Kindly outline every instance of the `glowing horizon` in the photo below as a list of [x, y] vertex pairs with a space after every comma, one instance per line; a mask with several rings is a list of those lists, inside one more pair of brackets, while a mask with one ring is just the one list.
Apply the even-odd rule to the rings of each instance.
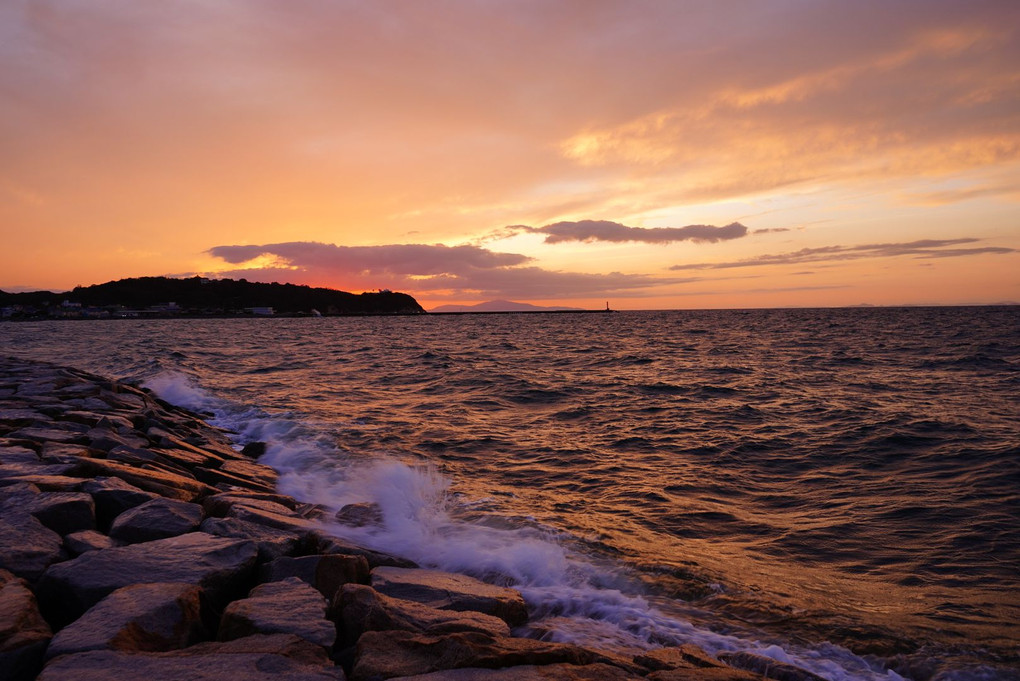
[[501, 299], [545, 305], [625, 309], [996, 303], [1020, 300], [1020, 8], [1010, 1], [687, 3], [560, 2], [532, 4], [359, 2], [322, 4], [297, 3], [107, 3], [11, 2], [0, 9], [0, 233], [0, 289], [62, 289], [133, 276], [226, 276], [317, 285], [353, 291], [389, 289], [409, 292], [426, 307]]

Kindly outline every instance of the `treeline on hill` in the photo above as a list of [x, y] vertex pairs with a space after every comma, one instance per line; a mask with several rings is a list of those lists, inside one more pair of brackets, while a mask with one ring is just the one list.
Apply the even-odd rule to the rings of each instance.
[[43, 306], [67, 301], [93, 307], [118, 306], [134, 309], [142, 309], [173, 302], [183, 311], [230, 314], [257, 307], [271, 307], [278, 314], [310, 313], [314, 309], [325, 315], [352, 314], [403, 314], [425, 312], [416, 300], [408, 294], [388, 291], [368, 292], [357, 294], [332, 289], [290, 284], [250, 282], [246, 280], [194, 278], [141, 277], [125, 279], [84, 287], [79, 286], [66, 293], [43, 291], [16, 293], [0, 292], [0, 305], [24, 305]]

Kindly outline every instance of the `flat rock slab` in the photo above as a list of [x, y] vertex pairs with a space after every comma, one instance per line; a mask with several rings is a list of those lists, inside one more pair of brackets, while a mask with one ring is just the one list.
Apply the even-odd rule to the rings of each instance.
[[137, 543], [151, 541], [180, 535], [197, 530], [203, 518], [203, 511], [200, 505], [175, 499], [157, 498], [126, 511], [115, 518], [108, 533], [112, 539], [126, 543]]
[[663, 670], [701, 668], [710, 668], [727, 667], [700, 647], [690, 644], [654, 649], [634, 657], [635, 663], [653, 671]]
[[341, 669], [324, 662], [310, 662], [273, 651], [237, 651], [205, 645], [200, 645], [178, 652], [141, 654], [107, 650], [86, 652], [58, 657], [48, 663], [39, 677], [40, 681], [148, 681], [159, 679], [190, 681], [343, 681], [345, 677]]
[[644, 677], [631, 674], [621, 669], [604, 664], [581, 665], [553, 664], [541, 666], [526, 665], [499, 669], [467, 668], [442, 671], [419, 675], [399, 677], [394, 677], [393, 681], [637, 681]]
[[170, 498], [191, 501], [217, 493], [215, 489], [192, 478], [163, 471], [151, 470], [113, 461], [89, 459], [82, 462], [82, 473], [94, 476], [105, 476], [116, 477], [143, 490]]
[[35, 598], [25, 581], [4, 570], [0, 570], [0, 678], [20, 681], [34, 678], [42, 666], [43, 654], [52, 636], [50, 628], [39, 612]]
[[352, 646], [364, 631], [402, 630], [433, 635], [457, 632], [480, 632], [495, 637], [510, 637], [510, 628], [504, 621], [496, 617], [476, 612], [442, 610], [416, 602], [388, 597], [367, 586], [356, 584], [347, 584], [342, 588], [337, 609], [339, 613], [339, 622], [346, 642]]
[[524, 665], [564, 664], [583, 665], [599, 662], [595, 653], [575, 646], [520, 638], [499, 638], [479, 633], [458, 633], [433, 636], [401, 631], [369, 632], [363, 634], [357, 642], [352, 679], [364, 681], [414, 675], [444, 670], [471, 667], [494, 669]]
[[5, 512], [0, 518], [0, 569], [8, 570], [18, 576], [33, 582], [39, 579], [51, 564], [63, 558], [61, 536], [41, 524], [35, 517], [23, 512]]
[[748, 652], [720, 653], [719, 659], [729, 665], [779, 681], [825, 681], [822, 677], [793, 665], [778, 661], [768, 657]]
[[221, 603], [233, 596], [251, 574], [257, 557], [257, 548], [249, 541], [222, 538], [199, 532], [194, 532], [176, 537], [85, 553], [75, 559], [51, 566], [40, 581], [39, 588], [42, 609], [50, 621], [65, 624], [78, 618], [88, 609], [117, 589], [134, 584], [156, 582], [182, 582], [201, 586], [213, 603]]
[[76, 556], [89, 551], [101, 550], [114, 547], [115, 543], [108, 536], [93, 530], [87, 530], [72, 533], [67, 535], [63, 539], [64, 546], [72, 555]]
[[46, 652], [47, 658], [93, 650], [108, 649], [139, 652], [166, 651], [182, 648], [196, 641], [204, 632], [200, 618], [200, 588], [194, 585], [179, 583], [151, 583], [132, 585], [118, 589], [90, 609], [81, 617], [57, 633]]
[[101, 476], [84, 482], [81, 488], [92, 496], [96, 506], [97, 521], [102, 526], [107, 526], [120, 514], [130, 509], [160, 497], [157, 493], [145, 491], [116, 477]]
[[365, 557], [339, 554], [327, 554], [293, 558], [289, 557], [281, 557], [262, 567], [260, 573], [261, 582], [279, 581], [291, 577], [297, 577], [317, 589], [329, 603], [333, 602], [342, 586], [353, 583], [367, 584], [369, 580], [369, 568]]
[[726, 666], [719, 667], [699, 668], [680, 668], [653, 672], [644, 677], [650, 681], [763, 681], [764, 676]]
[[462, 611], [474, 611], [499, 617], [513, 627], [527, 622], [527, 609], [521, 594], [514, 589], [491, 585], [467, 576], [434, 570], [381, 567], [372, 570], [372, 586], [378, 591], [391, 597], [419, 602], [440, 609]]
[[288, 531], [264, 526], [257, 523], [230, 518], [206, 518], [199, 527], [200, 531], [217, 536], [250, 540], [257, 545], [260, 562], [265, 562], [296, 553], [303, 544], [302, 535]]
[[223, 641], [241, 638], [255, 634], [294, 634], [311, 643], [330, 649], [336, 640], [336, 632], [334, 624], [326, 619], [326, 602], [320, 593], [308, 584], [294, 576], [282, 581], [263, 584], [252, 590], [248, 598], [238, 600], [229, 604], [223, 614], [220, 625], [218, 638]]

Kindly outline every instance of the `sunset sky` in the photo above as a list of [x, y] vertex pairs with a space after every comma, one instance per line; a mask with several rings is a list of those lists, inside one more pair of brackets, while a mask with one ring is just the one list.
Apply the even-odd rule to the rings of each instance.
[[111, 0], [4, 0], [0, 13], [0, 290], [63, 289], [131, 276], [219, 276], [320, 285], [356, 291], [386, 288], [410, 292], [426, 307], [498, 299], [618, 309], [985, 303], [1020, 300], [1020, 2], [968, 0], [569, 1]]

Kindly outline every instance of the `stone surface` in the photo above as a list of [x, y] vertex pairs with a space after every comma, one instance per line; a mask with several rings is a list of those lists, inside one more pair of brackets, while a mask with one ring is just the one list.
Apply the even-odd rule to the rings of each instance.
[[510, 636], [509, 626], [500, 618], [476, 612], [441, 610], [421, 603], [388, 597], [367, 586], [356, 584], [347, 584], [341, 590], [336, 609], [344, 640], [347, 645], [353, 645], [364, 631], [400, 630], [435, 635], [456, 632], [481, 632], [496, 637]]
[[62, 558], [62, 539], [59, 535], [41, 524], [35, 517], [23, 512], [5, 512], [0, 517], [0, 569], [8, 570], [17, 576], [32, 582], [38, 580], [50, 565]]
[[297, 504], [293, 498], [283, 495], [260, 492], [232, 492], [213, 495], [203, 500], [203, 508], [208, 516], [219, 517], [226, 517], [233, 506], [237, 505], [255, 508], [283, 515], [291, 515]]
[[298, 552], [305, 543], [301, 535], [285, 530], [267, 527], [251, 522], [239, 520], [235, 518], [206, 518], [199, 527], [200, 531], [217, 536], [252, 540], [258, 548], [259, 561], [265, 563], [284, 556], [292, 555]]
[[316, 588], [328, 602], [332, 603], [343, 585], [353, 583], [367, 584], [369, 580], [369, 570], [367, 562], [363, 556], [354, 556], [338, 554], [328, 554], [293, 558], [289, 557], [279, 558], [263, 566], [260, 572], [260, 579], [264, 582], [276, 581], [292, 577], [296, 577]]
[[402, 631], [368, 631], [358, 639], [351, 678], [356, 680], [383, 679], [427, 673], [440, 670], [473, 667], [493, 669], [523, 665], [537, 665], [563, 663], [578, 665], [592, 664], [599, 661], [595, 653], [575, 646], [520, 638], [499, 638], [476, 632], [447, 634], [434, 636]]
[[147, 583], [118, 588], [79, 618], [57, 633], [46, 652], [46, 658], [92, 650], [110, 649], [128, 651], [165, 651], [184, 647], [200, 639], [204, 632], [200, 618], [200, 589], [194, 585], [179, 583]]
[[47, 492], [38, 494], [25, 509], [45, 526], [57, 533], [63, 535], [78, 531], [95, 529], [96, 525], [94, 501], [90, 495], [82, 492]]
[[357, 503], [347, 504], [334, 514], [334, 520], [339, 523], [353, 527], [374, 526], [382, 525], [383, 521], [383, 515], [381, 507], [377, 504], [372, 502]]
[[96, 507], [97, 522], [102, 527], [108, 527], [115, 517], [128, 510], [153, 499], [159, 498], [158, 494], [142, 490], [116, 477], [107, 477], [103, 476], [86, 481], [82, 485], [82, 490], [88, 493], [93, 497]]
[[116, 544], [108, 536], [94, 530], [85, 530], [66, 535], [63, 539], [63, 545], [70, 553], [76, 556], [89, 551], [99, 550], [111, 548]]
[[621, 669], [604, 664], [597, 664], [587, 665], [556, 664], [540, 666], [517, 666], [499, 669], [467, 668], [448, 670], [413, 676], [395, 677], [393, 681], [637, 681], [644, 677], [631, 674]]
[[748, 652], [734, 652], [730, 653], [721, 653], [718, 658], [723, 662], [736, 668], [779, 681], [825, 681], [822, 677], [793, 665], [781, 662], [768, 657]]
[[112, 539], [126, 543], [139, 543], [181, 535], [198, 529], [203, 517], [202, 507], [197, 504], [172, 499], [158, 498], [142, 504], [123, 513], [115, 518], [110, 528], [109, 535]]
[[318, 553], [337, 553], [351, 555], [363, 555], [371, 568], [383, 567], [418, 568], [417, 564], [409, 560], [363, 548], [341, 539], [328, 536], [318, 531], [314, 533], [318, 540]]
[[372, 586], [378, 591], [389, 596], [423, 603], [439, 609], [480, 612], [501, 618], [511, 626], [523, 625], [527, 620], [527, 609], [521, 594], [514, 589], [491, 585], [467, 576], [434, 570], [381, 567], [372, 571]]
[[41, 668], [44, 653], [52, 635], [49, 625], [44, 621], [38, 609], [35, 598], [25, 581], [5, 570], [0, 570], [0, 678], [13, 681], [20, 681], [34, 678]]
[[722, 667], [726, 666], [701, 648], [694, 645], [687, 644], [682, 646], [654, 649], [634, 657], [635, 663], [653, 671], [683, 668], [703, 668]]
[[281, 581], [263, 584], [252, 590], [248, 598], [237, 600], [228, 605], [222, 616], [218, 636], [219, 640], [231, 640], [255, 634], [292, 634], [329, 650], [336, 640], [336, 632], [334, 624], [326, 619], [326, 602], [322, 595], [308, 584], [294, 576]]
[[258, 551], [252, 542], [216, 537], [198, 531], [176, 537], [86, 553], [72, 560], [52, 565], [39, 582], [40, 606], [49, 621], [65, 624], [73, 620], [118, 588], [134, 584], [154, 582], [181, 582], [202, 586], [211, 602], [221, 604], [243, 591], [251, 575]]
[[[295, 637], [265, 636], [218, 644], [200, 644], [180, 651], [140, 654], [109, 650], [93, 651], [58, 657], [48, 663], [39, 677], [40, 681], [148, 681], [164, 679], [170, 681], [344, 681], [343, 670], [331, 665], [320, 648], [308, 644]], [[318, 657], [309, 647], [318, 650]]]
[[187, 501], [191, 501], [216, 493], [215, 489], [194, 479], [167, 472], [141, 468], [113, 461], [90, 459], [83, 462], [82, 473], [92, 476], [105, 476], [116, 477], [143, 490], [155, 493], [161, 496]]

